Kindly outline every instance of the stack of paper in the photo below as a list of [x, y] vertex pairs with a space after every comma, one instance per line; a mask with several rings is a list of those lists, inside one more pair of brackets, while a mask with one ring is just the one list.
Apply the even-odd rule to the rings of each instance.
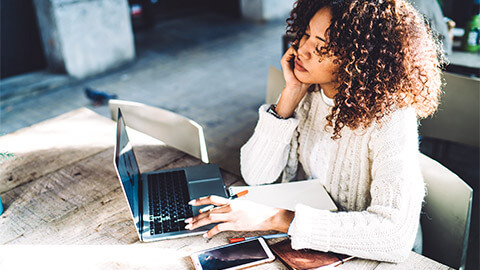
[[314, 208], [334, 211], [338, 210], [335, 204], [319, 179], [314, 179], [310, 180], [298, 181], [288, 183], [274, 184], [255, 186], [232, 186], [229, 190], [230, 194], [235, 194], [247, 189], [250, 193], [238, 199], [244, 199], [260, 203], [273, 207], [281, 208], [290, 210], [294, 210], [296, 204], [300, 203]]

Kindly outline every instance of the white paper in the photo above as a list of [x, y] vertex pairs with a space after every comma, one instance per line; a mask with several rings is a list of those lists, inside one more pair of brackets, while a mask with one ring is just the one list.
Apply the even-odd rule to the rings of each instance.
[[294, 210], [296, 204], [299, 203], [318, 209], [334, 211], [338, 210], [335, 204], [319, 179], [314, 179], [310, 180], [298, 181], [288, 183], [274, 184], [255, 186], [231, 186], [229, 190], [230, 194], [235, 194], [245, 190], [249, 190], [248, 194], [237, 199], [245, 199], [264, 204], [273, 207]]

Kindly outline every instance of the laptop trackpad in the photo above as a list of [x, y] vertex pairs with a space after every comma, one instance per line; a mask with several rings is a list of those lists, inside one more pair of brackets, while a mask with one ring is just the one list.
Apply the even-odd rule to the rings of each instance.
[[[190, 182], [189, 185], [190, 199], [195, 199], [211, 195], [215, 195], [223, 197], [228, 197], [225, 188], [221, 179], [211, 179], [211, 180], [196, 182]], [[194, 215], [198, 213], [198, 210], [206, 206], [194, 206], [192, 210], [193, 210]]]

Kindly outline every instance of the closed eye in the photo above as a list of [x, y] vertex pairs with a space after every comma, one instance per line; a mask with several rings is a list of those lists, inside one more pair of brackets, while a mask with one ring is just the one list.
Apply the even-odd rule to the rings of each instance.
[[[310, 25], [308, 25], [305, 31], [305, 35], [306, 35], [308, 39], [310, 36], [311, 35], [307, 32], [310, 32]], [[323, 38], [319, 36], [315, 36], [315, 38], [325, 43], [326, 43], [326, 40]]]
[[317, 39], [324, 42], [325, 44], [326, 42], [326, 40], [318, 36], [316, 36]]

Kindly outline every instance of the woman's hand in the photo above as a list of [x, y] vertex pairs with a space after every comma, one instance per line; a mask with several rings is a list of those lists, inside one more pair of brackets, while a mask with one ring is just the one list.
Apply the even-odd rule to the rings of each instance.
[[203, 236], [209, 238], [222, 231], [261, 231], [274, 230], [283, 232], [287, 232], [290, 224], [294, 216], [294, 212], [283, 209], [274, 208], [246, 200], [230, 200], [217, 196], [212, 195], [207, 197], [200, 198], [192, 201], [191, 204], [195, 206], [212, 204], [217, 207], [205, 213], [203, 213], [184, 221], [189, 224], [184, 228], [192, 230], [202, 226], [213, 223], [219, 223]]
[[311, 84], [302, 83], [295, 75], [294, 70], [294, 66], [293, 62], [297, 56], [297, 50], [295, 49], [296, 45], [292, 44], [285, 54], [282, 56], [281, 62], [283, 73], [286, 83], [285, 87], [282, 91], [280, 99], [276, 107], [276, 112], [281, 116], [287, 118], [291, 116], [296, 108], [307, 92], [307, 91]]
[[294, 73], [294, 61], [297, 56], [297, 51], [295, 48], [296, 46], [294, 42], [285, 53], [281, 59], [281, 64], [284, 77], [284, 78], [286, 82], [286, 87], [291, 88], [301, 88], [302, 84], [297, 78]]

